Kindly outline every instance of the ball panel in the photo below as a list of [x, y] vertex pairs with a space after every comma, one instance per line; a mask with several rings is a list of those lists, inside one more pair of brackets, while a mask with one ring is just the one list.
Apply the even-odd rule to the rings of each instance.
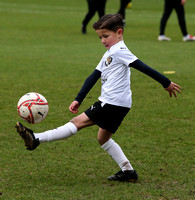
[[48, 104], [42, 103], [40, 104], [39, 102], [38, 104], [36, 103], [32, 105], [31, 110], [33, 114], [33, 116], [34, 122], [32, 123], [38, 123], [45, 119], [46, 115], [47, 117], [49, 106], [48, 108]]

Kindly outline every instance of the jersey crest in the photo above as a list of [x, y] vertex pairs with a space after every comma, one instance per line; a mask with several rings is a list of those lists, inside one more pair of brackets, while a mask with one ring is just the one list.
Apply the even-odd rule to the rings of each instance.
[[110, 65], [113, 59], [110, 55], [109, 58], [108, 56], [106, 62], [105, 60], [105, 64], [106, 66]]

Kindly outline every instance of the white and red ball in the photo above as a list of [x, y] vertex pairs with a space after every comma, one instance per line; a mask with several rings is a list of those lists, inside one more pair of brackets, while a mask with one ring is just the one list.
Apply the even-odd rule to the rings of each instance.
[[40, 122], [43, 120], [44, 120], [48, 113], [49, 109], [48, 103], [45, 97], [42, 95], [38, 93], [34, 92], [30, 92], [22, 96], [19, 100], [17, 106], [17, 110], [20, 117], [25, 121], [31, 124], [35, 124]]

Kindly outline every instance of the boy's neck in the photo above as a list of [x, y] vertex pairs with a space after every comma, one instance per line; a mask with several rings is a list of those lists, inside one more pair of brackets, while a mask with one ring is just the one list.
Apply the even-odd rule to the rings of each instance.
[[123, 41], [123, 40], [124, 39], [120, 40], [111, 46], [108, 50], [110, 50], [110, 48], [111, 48], [120, 42]]

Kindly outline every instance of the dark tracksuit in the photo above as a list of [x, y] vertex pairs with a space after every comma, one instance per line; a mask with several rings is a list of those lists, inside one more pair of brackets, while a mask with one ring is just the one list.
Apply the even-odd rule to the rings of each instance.
[[185, 19], [185, 12], [184, 7], [185, 6], [181, 5], [181, 0], [165, 0], [164, 9], [164, 10], [160, 23], [160, 35], [164, 35], [165, 31], [165, 26], [166, 28], [167, 21], [171, 14], [173, 9], [177, 10], [176, 11], [179, 23], [183, 36], [186, 36], [188, 34], [187, 31]]
[[89, 22], [95, 14], [97, 10], [99, 17], [99, 18], [103, 16], [104, 14], [105, 16], [105, 8], [106, 0], [87, 0], [88, 6], [88, 12], [85, 17], [82, 23], [83, 26], [86, 30], [86, 27]]
[[120, 7], [118, 13], [122, 15], [123, 17], [124, 20], [125, 18], [125, 10], [129, 2], [130, 4], [131, 0], [120, 0]]

